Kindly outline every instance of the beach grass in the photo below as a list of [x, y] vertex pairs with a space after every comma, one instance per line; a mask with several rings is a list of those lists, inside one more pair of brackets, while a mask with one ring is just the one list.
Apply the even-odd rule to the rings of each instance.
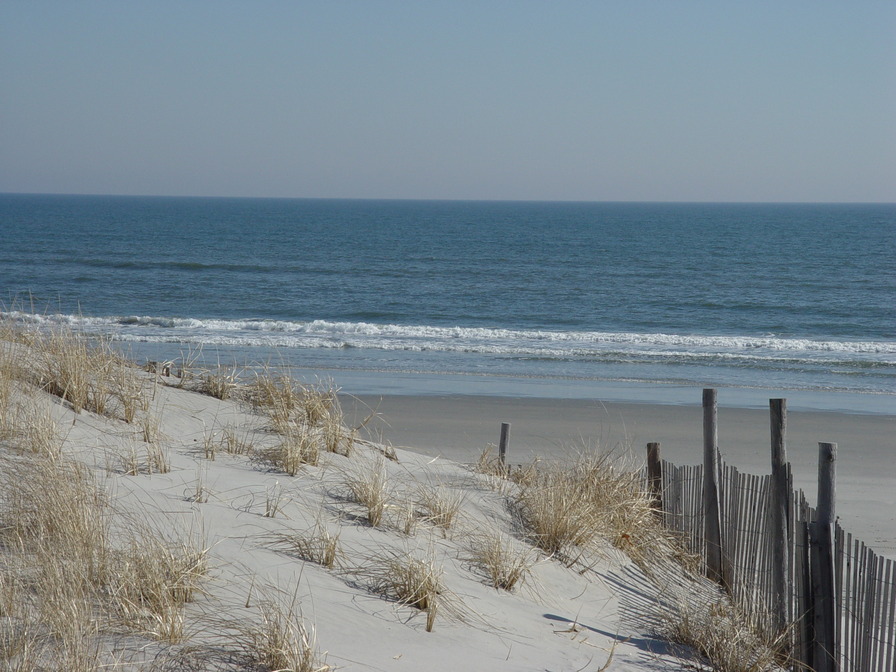
[[677, 541], [659, 525], [639, 472], [628, 463], [626, 456], [592, 451], [582, 453], [561, 464], [542, 465], [525, 471], [511, 500], [511, 506], [523, 531], [536, 547], [570, 565], [591, 561], [607, 543], [624, 552], [643, 569], [648, 570], [657, 558], [678, 553]]
[[491, 586], [500, 590], [512, 591], [528, 577], [538, 558], [531, 547], [521, 547], [508, 536], [497, 530], [488, 530], [472, 535], [469, 540], [469, 552], [465, 559], [481, 570], [488, 579]]
[[663, 637], [700, 653], [710, 664], [715, 672], [765, 672], [769, 670], [786, 669], [787, 659], [779, 653], [783, 650], [782, 643], [790, 636], [788, 631], [775, 635], [770, 635], [752, 626], [753, 618], [721, 595], [710, 601], [696, 600], [692, 597], [679, 596], [677, 600], [666, 602], [663, 608], [658, 609], [660, 625], [656, 631]]
[[[511, 471], [486, 454], [470, 472], [456, 465], [432, 464], [358, 437], [345, 425], [337, 388], [329, 382], [308, 385], [268, 371], [243, 385], [233, 368], [214, 372], [217, 394], [209, 388], [209, 374], [195, 378], [213, 402], [208, 415], [185, 396], [170, 405], [161, 399], [163, 382], [116, 355], [107, 342], [95, 342], [61, 328], [57, 333], [33, 333], [2, 324], [0, 347], [0, 620], [0, 669], [154, 669], [152, 659], [173, 660], [210, 644], [257, 669], [321, 671], [332, 669], [318, 649], [315, 625], [304, 618], [296, 581], [309, 566], [331, 578], [314, 578], [316, 589], [332, 591], [332, 579], [342, 580], [341, 594], [354, 595], [355, 588], [425, 614], [425, 629], [432, 632], [437, 618], [475, 614], [456, 597], [455, 584], [478, 601], [492, 599], [475, 588], [510, 599], [545, 566], [556, 566], [566, 581], [590, 581], [596, 567], [613, 553], [628, 557], [661, 590], [668, 567], [688, 586], [692, 572], [674, 540], [660, 528], [636, 467], [622, 456], [590, 450], [562, 463], [537, 462]], [[775, 669], [774, 645], [750, 630], [751, 619], [723, 597], [662, 609], [658, 632], [699, 652], [722, 672], [754, 672]], [[179, 532], [199, 509], [228, 522], [218, 532], [220, 540], [241, 539], [231, 565], [251, 556], [256, 564], [243, 577], [255, 585], [255, 567], [278, 566], [262, 554], [275, 552], [288, 562], [291, 590], [272, 584], [253, 608], [219, 613], [236, 584], [214, 587], [215, 547], [193, 532]], [[102, 480], [94, 450], [122, 463], [121, 473], [108, 469]], [[235, 474], [210, 500], [209, 471], [221, 478]], [[218, 413], [238, 414], [247, 407], [264, 420], [241, 416], [218, 424]], [[108, 644], [117, 637], [132, 638], [124, 651]], [[375, 628], [385, 618], [374, 609], [367, 624]], [[661, 595], [656, 604], [674, 604], [673, 596]], [[173, 431], [166, 423], [170, 415], [181, 418]], [[270, 470], [290, 477], [271, 483]], [[437, 475], [436, 469], [449, 469], [452, 478]], [[118, 489], [129, 505], [117, 505]], [[211, 462], [221, 452], [230, 459]], [[350, 515], [356, 504], [364, 514]]]
[[299, 602], [294, 595], [288, 601], [278, 594], [273, 597], [264, 597], [259, 604], [260, 620], [252, 625], [244, 625], [235, 627], [235, 640], [250, 661], [262, 669], [281, 672], [327, 672], [334, 669], [325, 662], [326, 655], [319, 652], [314, 625], [308, 624], [302, 615]]
[[285, 472], [288, 476], [295, 476], [304, 465], [315, 466], [319, 463], [320, 455], [320, 445], [317, 437], [311, 428], [304, 425], [288, 426], [275, 445], [257, 450], [255, 454], [262, 461], [268, 464], [275, 469]]
[[355, 464], [346, 471], [342, 483], [347, 499], [364, 507], [368, 523], [373, 527], [378, 527], [383, 524], [386, 508], [392, 504], [393, 494], [384, 460], [381, 456], [376, 456], [371, 460]]
[[433, 549], [421, 553], [411, 549], [390, 548], [377, 551], [365, 556], [363, 564], [343, 570], [358, 580], [370, 591], [394, 601], [401, 606], [411, 607], [426, 613], [425, 631], [432, 633], [436, 618], [447, 597], [447, 590], [443, 581], [443, 567], [437, 562]]
[[293, 530], [275, 533], [272, 542], [273, 547], [283, 552], [316, 564], [328, 569], [336, 569], [341, 555], [339, 544], [340, 531], [326, 524], [321, 520], [317, 520], [312, 528], [307, 530]]
[[7, 593], [18, 591], [28, 598], [15, 600], [17, 607], [7, 609], [17, 618], [17, 637], [33, 636], [29, 645], [19, 640], [11, 642], [5, 658], [23, 666], [32, 660], [65, 662], [60, 669], [101, 669], [100, 661], [86, 668], [85, 655], [93, 661], [103, 634], [125, 627], [147, 637], [171, 643], [180, 642], [184, 635], [184, 605], [193, 600], [206, 573], [206, 549], [190, 540], [171, 540], [163, 532], [125, 514], [117, 516], [104, 490], [85, 465], [63, 457], [31, 453], [4, 455], [0, 468], [0, 546], [4, 569], [2, 583]]
[[418, 508], [418, 515], [425, 523], [446, 531], [454, 527], [463, 508], [465, 497], [464, 492], [450, 488], [447, 484], [433, 481], [419, 483], [416, 488], [415, 501]]

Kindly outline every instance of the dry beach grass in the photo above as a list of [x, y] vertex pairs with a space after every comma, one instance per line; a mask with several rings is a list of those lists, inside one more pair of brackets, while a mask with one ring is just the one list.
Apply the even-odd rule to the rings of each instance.
[[[688, 636], [714, 615], [749, 634], [748, 622], [692, 573], [672, 539], [657, 526], [634, 465], [614, 455], [590, 450], [564, 464], [536, 464], [514, 474], [501, 470], [483, 476], [474, 469], [401, 451], [360, 438], [363, 428], [345, 427], [337, 388], [330, 383], [304, 384], [269, 368], [239, 378], [235, 368], [190, 374], [185, 362], [176, 378], [147, 373], [113, 353], [108, 343], [95, 343], [65, 330], [44, 335], [7, 322], [0, 332], [0, 669], [143, 670], [187, 669], [271, 670], [384, 669], [600, 669], [612, 656], [612, 670], [672, 669], [717, 655], [711, 644]], [[631, 567], [645, 582], [643, 627], [620, 636], [622, 607], [606, 579], [619, 567]], [[718, 662], [724, 671], [774, 669], [765, 643], [744, 635], [742, 665]], [[675, 612], [675, 584], [712, 596]], [[594, 623], [587, 628], [545, 629], [564, 614]], [[674, 656], [659, 638], [660, 631], [692, 646]]]

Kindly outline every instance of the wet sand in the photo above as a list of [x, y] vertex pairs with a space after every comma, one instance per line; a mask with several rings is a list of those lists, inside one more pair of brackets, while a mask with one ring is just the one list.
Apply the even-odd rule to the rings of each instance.
[[[462, 462], [474, 461], [488, 443], [498, 444], [501, 422], [512, 423], [508, 455], [510, 463], [526, 462], [536, 455], [546, 458], [564, 457], [583, 447], [628, 448], [639, 458], [644, 455], [646, 442], [660, 441], [662, 457], [680, 465], [702, 463], [703, 412], [699, 398], [694, 405], [655, 405], [574, 400], [452, 395], [398, 396], [347, 398], [344, 403], [350, 418], [361, 417], [365, 406], [376, 409], [380, 420], [371, 424], [386, 442], [415, 451]], [[816, 498], [816, 479], [819, 441], [838, 443], [837, 478], [837, 514], [845, 528], [887, 557], [896, 558], [896, 416], [804, 411], [789, 411], [786, 438], [788, 459], [792, 463], [795, 486], [803, 489], [812, 504]], [[719, 446], [723, 459], [743, 471], [762, 474], [770, 472], [770, 426], [768, 410], [722, 407], [718, 411]]]

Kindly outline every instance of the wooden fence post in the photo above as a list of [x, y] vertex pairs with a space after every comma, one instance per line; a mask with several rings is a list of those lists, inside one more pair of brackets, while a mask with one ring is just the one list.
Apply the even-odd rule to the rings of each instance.
[[660, 443], [656, 442], [647, 443], [647, 471], [649, 488], [652, 500], [652, 506], [660, 520], [664, 519], [665, 506], [663, 500], [663, 484], [662, 467], [660, 455]]
[[704, 431], [703, 494], [704, 524], [704, 540], [706, 552], [707, 574], [709, 578], [725, 586], [725, 573], [723, 568], [720, 501], [718, 439], [717, 424], [717, 391], [713, 389], [703, 389]]
[[839, 644], [837, 640], [834, 543], [836, 463], [837, 443], [819, 443], [818, 482], [818, 498], [815, 521], [812, 525], [811, 543], [812, 563], [812, 584], [814, 609], [815, 651], [813, 659], [815, 672], [839, 672]]
[[506, 467], [506, 454], [509, 441], [510, 423], [502, 423], [501, 428], [499, 446], [499, 460], [502, 467]]
[[792, 523], [790, 514], [792, 497], [788, 465], [786, 457], [786, 399], [770, 399], [771, 463], [772, 468], [770, 510], [772, 541], [772, 586], [775, 602], [772, 606], [777, 632], [783, 632], [789, 626], [793, 596], [791, 562], [792, 534]]

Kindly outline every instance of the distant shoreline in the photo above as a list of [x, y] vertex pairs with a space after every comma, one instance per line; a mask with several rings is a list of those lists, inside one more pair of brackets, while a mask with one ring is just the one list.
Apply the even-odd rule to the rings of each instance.
[[[616, 404], [638, 404], [684, 406], [699, 404], [703, 387], [673, 383], [605, 380], [574, 380], [554, 378], [528, 378], [482, 374], [396, 372], [382, 371], [361, 371], [346, 369], [293, 369], [293, 372], [311, 379], [318, 377], [331, 377], [344, 392], [361, 396], [446, 396], [589, 402], [608, 402]], [[716, 386], [719, 391], [719, 407], [750, 409], [767, 409], [770, 398], [786, 398], [790, 409], [803, 412], [838, 413], [863, 416], [867, 415], [896, 416], [896, 394], [865, 392]]]
[[[702, 388], [715, 386], [719, 391], [719, 407], [767, 409], [769, 398], [786, 398], [791, 410], [862, 415], [896, 415], [896, 393], [854, 390], [791, 389], [738, 386], [733, 384], [701, 385], [687, 382], [605, 379], [594, 378], [503, 374], [499, 372], [399, 370], [364, 368], [350, 365], [357, 349], [337, 350], [338, 359], [329, 358], [334, 352], [325, 349], [275, 348], [222, 346], [206, 348], [201, 354], [204, 364], [253, 368], [266, 361], [275, 367], [284, 367], [292, 375], [310, 382], [321, 379], [330, 379], [346, 394], [362, 396], [471, 396], [475, 397], [599, 401], [604, 402], [685, 406], [700, 402]], [[187, 352], [190, 344], [129, 342], [115, 342], [127, 357], [138, 361], [177, 358]]]

